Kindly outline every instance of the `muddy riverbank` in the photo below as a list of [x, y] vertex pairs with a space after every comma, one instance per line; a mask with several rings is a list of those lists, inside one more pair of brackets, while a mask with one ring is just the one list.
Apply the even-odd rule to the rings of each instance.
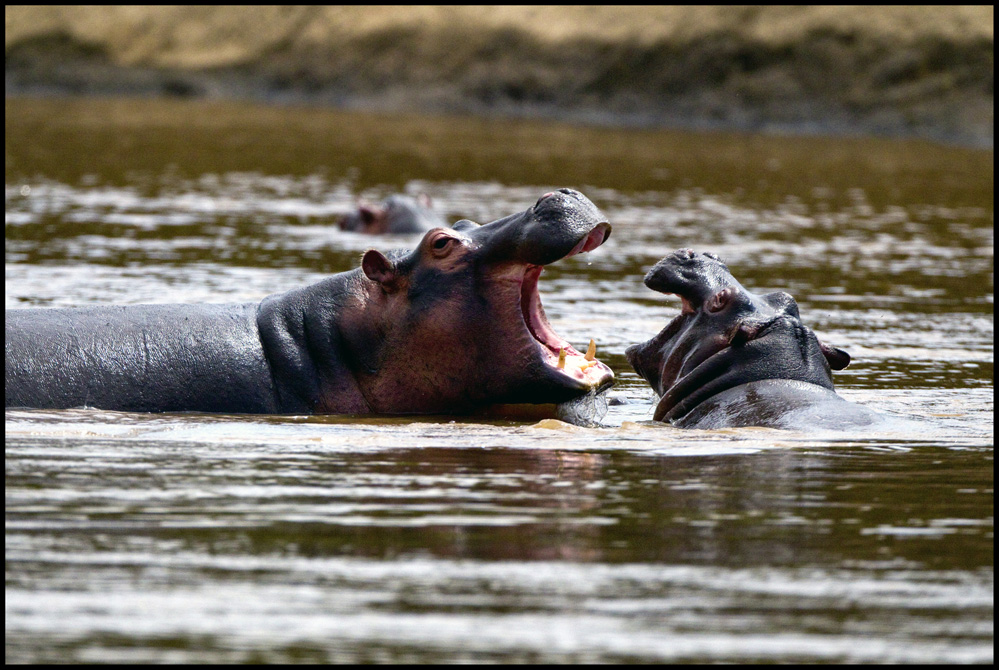
[[980, 147], [993, 147], [993, 7], [984, 7], [256, 7], [8, 7], [5, 11], [5, 95], [125, 95], [232, 98], [381, 110], [552, 118], [610, 125], [916, 137]]

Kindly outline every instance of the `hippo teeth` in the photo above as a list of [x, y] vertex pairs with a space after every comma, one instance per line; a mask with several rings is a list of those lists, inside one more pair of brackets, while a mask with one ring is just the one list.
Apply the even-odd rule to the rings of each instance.
[[595, 342], [591, 339], [585, 355], [573, 348], [570, 343], [557, 335], [548, 322], [542, 306], [537, 288], [537, 283], [543, 268], [538, 265], [528, 265], [521, 286], [521, 309], [525, 324], [530, 334], [540, 347], [545, 361], [553, 367], [570, 376], [594, 384], [598, 383], [613, 375], [609, 368], [595, 358], [596, 348]]

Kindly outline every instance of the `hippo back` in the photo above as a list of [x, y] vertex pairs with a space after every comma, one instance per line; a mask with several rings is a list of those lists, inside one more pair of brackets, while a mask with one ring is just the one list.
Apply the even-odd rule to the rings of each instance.
[[872, 425], [883, 421], [883, 417], [861, 405], [847, 401], [833, 391], [814, 384], [794, 380], [772, 379], [752, 382], [734, 387], [708, 398], [674, 423], [677, 427], [707, 429], [753, 426], [795, 430], [814, 430], [818, 429], [839, 430]]
[[5, 406], [62, 409], [84, 406], [123, 411], [184, 411], [273, 413], [277, 410], [271, 375], [262, 351], [256, 324], [257, 305], [191, 305], [108, 306], [66, 309], [30, 309], [6, 311], [5, 336]]

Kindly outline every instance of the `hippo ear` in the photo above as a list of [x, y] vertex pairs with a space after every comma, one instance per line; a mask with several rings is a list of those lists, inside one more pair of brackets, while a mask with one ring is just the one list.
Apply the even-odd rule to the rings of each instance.
[[367, 225], [374, 223], [377, 218], [377, 213], [373, 207], [367, 204], [361, 204], [358, 211], [361, 219]]
[[395, 289], [398, 275], [395, 267], [391, 261], [379, 251], [372, 249], [366, 251], [363, 257], [361, 267], [366, 277], [381, 284], [386, 291], [390, 292]]
[[834, 370], [841, 370], [847, 367], [851, 361], [851, 356], [845, 351], [838, 348], [832, 347], [820, 342], [820, 349], [827, 360], [830, 366]]
[[471, 230], [479, 227], [481, 225], [467, 219], [463, 219], [454, 223], [453, 227], [452, 225], [453, 230], [460, 231], [458, 232]]

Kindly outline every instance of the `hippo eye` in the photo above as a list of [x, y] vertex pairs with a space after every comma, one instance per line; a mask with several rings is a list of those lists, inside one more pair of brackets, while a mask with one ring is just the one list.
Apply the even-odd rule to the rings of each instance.
[[449, 253], [451, 245], [455, 240], [454, 238], [445, 235], [441, 235], [431, 242], [431, 247], [435, 256], [442, 257], [448, 253]]

